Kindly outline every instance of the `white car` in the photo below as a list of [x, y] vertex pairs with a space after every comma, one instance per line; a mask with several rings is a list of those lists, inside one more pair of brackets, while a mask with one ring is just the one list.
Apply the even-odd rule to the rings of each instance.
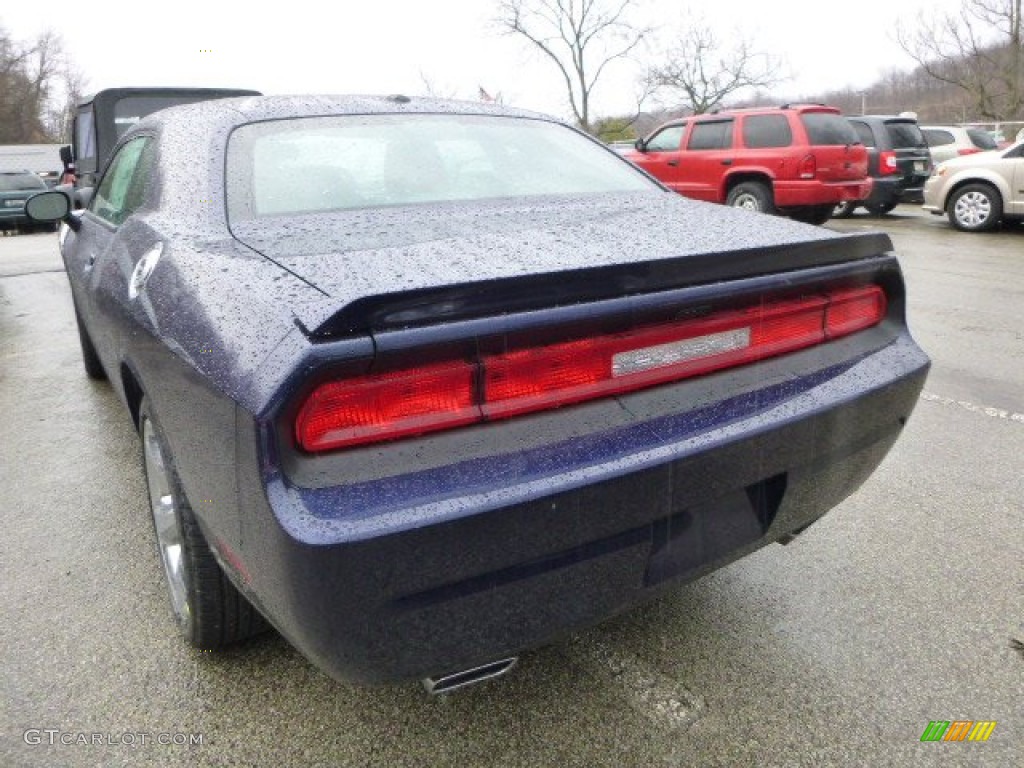
[[984, 231], [992, 229], [1004, 220], [1024, 219], [1024, 142], [1018, 142], [1004, 150], [988, 151], [952, 159], [936, 166], [924, 187], [924, 208], [935, 215], [946, 214], [954, 227], [966, 231]]
[[998, 149], [999, 145], [989, 132], [979, 128], [969, 127], [944, 125], [946, 126], [921, 126], [921, 130], [930, 149], [932, 160], [935, 165], [950, 159], [980, 152]]

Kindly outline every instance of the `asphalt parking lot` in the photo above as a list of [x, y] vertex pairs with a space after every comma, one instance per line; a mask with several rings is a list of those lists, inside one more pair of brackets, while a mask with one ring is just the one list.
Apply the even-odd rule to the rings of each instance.
[[[428, 698], [416, 684], [371, 688], [343, 685], [324, 676], [274, 634], [222, 655], [193, 652], [175, 635], [146, 509], [138, 443], [128, 416], [109, 388], [83, 376], [68, 289], [52, 234], [0, 238], [0, 572], [2, 576], [0, 766], [232, 765], [285, 766], [1020, 766], [1024, 747], [1024, 225], [985, 235], [960, 233], [913, 207], [880, 219], [861, 216], [828, 224], [838, 230], [883, 229], [891, 234], [908, 278], [911, 328], [935, 363], [920, 403], [892, 454], [865, 487], [787, 547], [772, 546], [598, 629], [527, 655], [509, 677], [444, 698]], [[988, 742], [921, 743], [922, 732], [933, 721], [996, 721]]]

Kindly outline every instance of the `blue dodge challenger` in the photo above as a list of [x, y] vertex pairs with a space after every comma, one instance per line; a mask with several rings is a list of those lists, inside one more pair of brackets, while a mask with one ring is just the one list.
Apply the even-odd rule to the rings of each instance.
[[913, 410], [930, 363], [905, 326], [905, 286], [890, 240], [883, 234], [845, 235], [756, 213], [682, 199], [588, 136], [549, 117], [500, 106], [395, 97], [246, 97], [171, 108], [145, 118], [123, 136], [84, 210], [72, 212], [62, 191], [40, 193], [27, 206], [36, 221], [64, 220], [60, 238], [88, 376], [109, 379], [140, 432], [151, 514], [175, 617], [187, 640], [206, 650], [234, 643], [272, 625], [317, 665], [339, 679], [370, 682], [421, 678], [441, 692], [503, 673], [520, 653], [612, 616], [770, 543], [788, 540], [858, 488], [888, 452]]

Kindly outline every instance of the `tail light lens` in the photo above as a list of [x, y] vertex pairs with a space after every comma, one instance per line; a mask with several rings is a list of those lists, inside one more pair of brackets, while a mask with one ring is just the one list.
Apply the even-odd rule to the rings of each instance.
[[328, 382], [319, 386], [306, 398], [295, 423], [297, 443], [305, 451], [315, 452], [399, 438], [537, 411], [697, 376], [804, 348], [876, 325], [886, 314], [886, 296], [878, 286], [870, 286], [796, 300], [773, 302], [744, 309], [719, 312], [706, 317], [640, 328], [620, 333], [484, 355], [472, 362], [458, 361]]
[[879, 171], [881, 175], [890, 175], [899, 173], [896, 153], [893, 151], [883, 151], [879, 153]]
[[799, 177], [802, 179], [811, 179], [815, 178], [817, 169], [816, 166], [816, 157], [812, 154], [808, 154], [801, 159], [798, 170]]
[[311, 452], [424, 433], [464, 425], [478, 420], [479, 413], [474, 396], [475, 367], [462, 361], [396, 372], [372, 375], [324, 383], [312, 393], [301, 408], [297, 421], [297, 435], [301, 446]]
[[957, 151], [958, 155], [963, 156], [978, 153], [982, 151], [981, 149], [974, 147], [969, 147], [967, 148], [959, 148]]

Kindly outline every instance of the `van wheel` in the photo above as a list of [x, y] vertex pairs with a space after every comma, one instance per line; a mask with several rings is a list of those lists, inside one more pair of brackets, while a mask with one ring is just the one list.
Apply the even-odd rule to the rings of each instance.
[[1002, 217], [1002, 200], [997, 190], [988, 184], [975, 183], [966, 185], [955, 192], [947, 204], [947, 216], [952, 225], [961, 231], [987, 231], [993, 229]]
[[729, 193], [727, 199], [727, 205], [748, 210], [769, 214], [773, 214], [777, 212], [774, 204], [772, 192], [769, 186], [760, 182], [742, 182], [734, 187]]
[[190, 643], [200, 649], [215, 649], [238, 642], [267, 628], [264, 619], [234, 586], [217, 563], [183, 492], [169, 449], [155, 420], [148, 400], [143, 397], [139, 412], [139, 429], [142, 441], [142, 456], [151, 514], [174, 616], [181, 632]]

